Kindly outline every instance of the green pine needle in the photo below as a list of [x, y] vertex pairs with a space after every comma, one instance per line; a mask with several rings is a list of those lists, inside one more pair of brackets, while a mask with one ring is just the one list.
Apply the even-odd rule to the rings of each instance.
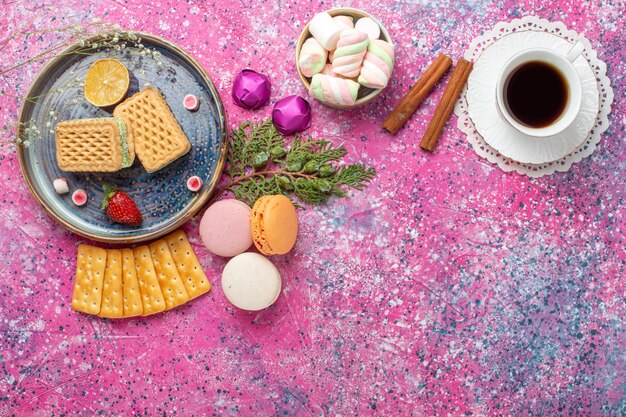
[[347, 150], [342, 146], [335, 147], [330, 141], [314, 139], [296, 135], [288, 146], [285, 139], [275, 128], [270, 119], [260, 124], [244, 122], [231, 132], [225, 173], [230, 179], [229, 183], [216, 193], [215, 200], [225, 191], [232, 191], [237, 199], [251, 206], [263, 195], [283, 194], [298, 199], [294, 203], [325, 204], [331, 196], [347, 196], [347, 188], [362, 190], [375, 174], [375, 169], [361, 164], [338, 166], [334, 165], [347, 155]]

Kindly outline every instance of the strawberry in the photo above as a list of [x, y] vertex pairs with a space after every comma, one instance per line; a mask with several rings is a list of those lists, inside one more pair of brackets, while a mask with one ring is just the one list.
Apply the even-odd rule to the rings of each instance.
[[100, 209], [105, 210], [109, 218], [115, 222], [135, 226], [142, 224], [142, 217], [133, 199], [124, 192], [113, 186], [103, 185], [104, 195], [102, 203], [100, 205]]

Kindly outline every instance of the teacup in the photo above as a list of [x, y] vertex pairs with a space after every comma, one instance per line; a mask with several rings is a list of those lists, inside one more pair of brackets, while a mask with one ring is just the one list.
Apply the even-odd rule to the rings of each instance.
[[555, 135], [563, 131], [572, 124], [581, 109], [582, 99], [582, 83], [573, 63], [584, 50], [584, 45], [580, 42], [576, 42], [566, 55], [552, 49], [532, 48], [521, 51], [509, 59], [504, 65], [498, 77], [496, 91], [497, 108], [501, 116], [513, 127], [522, 133], [534, 137], [545, 137]]

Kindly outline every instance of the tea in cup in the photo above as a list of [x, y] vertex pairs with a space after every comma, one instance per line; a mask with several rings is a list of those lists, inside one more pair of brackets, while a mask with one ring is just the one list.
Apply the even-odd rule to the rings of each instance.
[[533, 48], [522, 51], [515, 55], [505, 63], [498, 78], [496, 90], [497, 105], [499, 112], [506, 121], [517, 130], [530, 136], [543, 137], [555, 135], [565, 130], [574, 121], [580, 110], [582, 102], [582, 82], [572, 62], [584, 51], [584, 45], [578, 41], [565, 55], [551, 49]]

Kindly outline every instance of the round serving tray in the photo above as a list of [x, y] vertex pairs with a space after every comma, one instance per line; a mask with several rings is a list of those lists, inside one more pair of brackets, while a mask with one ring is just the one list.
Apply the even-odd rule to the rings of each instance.
[[[25, 181], [36, 200], [54, 220], [71, 231], [87, 238], [102, 242], [127, 243], [147, 241], [161, 236], [177, 228], [201, 209], [211, 195], [223, 170], [227, 149], [227, 131], [225, 115], [219, 95], [208, 75], [192, 57], [175, 45], [151, 34], [133, 33], [142, 40], [140, 44], [125, 42], [124, 48], [101, 42], [99, 36], [71, 46], [47, 64], [37, 76], [26, 97], [20, 110], [17, 147], [18, 158]], [[117, 59], [128, 68], [131, 82], [127, 97], [148, 86], [157, 87], [166, 101], [191, 144], [191, 150], [185, 155], [157, 172], [149, 173], [143, 168], [137, 158], [132, 166], [113, 173], [73, 173], [61, 171], [57, 164], [53, 127], [62, 120], [104, 117], [111, 117], [112, 109], [101, 109], [85, 101], [81, 84], [90, 65], [95, 61], [104, 57]], [[103, 194], [102, 184], [117, 185], [134, 199], [143, 217], [143, 222], [138, 228], [112, 222], [99, 207]], [[79, 187], [88, 193], [88, 203], [81, 207], [73, 205], [70, 194]], [[196, 194], [186, 188], [186, 179], [197, 174], [204, 182], [203, 188]], [[66, 177], [70, 188], [70, 193], [58, 195], [53, 188], [53, 179]], [[197, 111], [191, 112], [183, 107], [183, 97], [193, 93], [201, 102]], [[86, 51], [85, 46], [95, 42], [100, 45]]]

